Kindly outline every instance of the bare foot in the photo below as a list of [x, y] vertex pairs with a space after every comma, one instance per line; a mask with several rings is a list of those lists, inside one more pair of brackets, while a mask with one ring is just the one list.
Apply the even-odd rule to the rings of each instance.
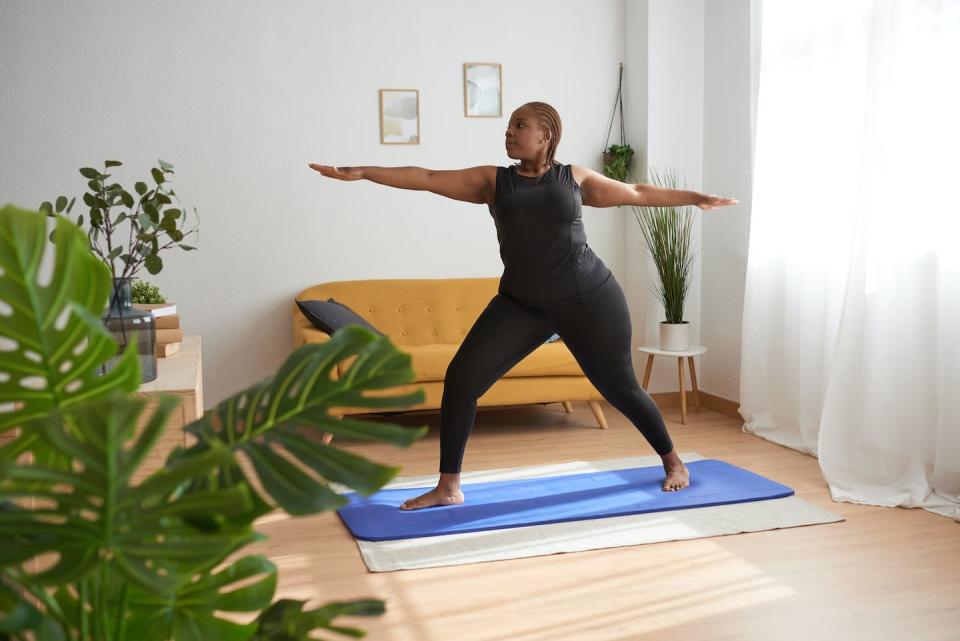
[[439, 486], [422, 495], [404, 502], [400, 507], [404, 510], [408, 510], [419, 509], [439, 505], [449, 505], [462, 504], [464, 501], [464, 495], [460, 489], [450, 489]]
[[662, 485], [662, 491], [677, 491], [689, 486], [689, 473], [685, 465], [678, 459], [669, 463], [665, 463], [664, 466], [667, 476]]

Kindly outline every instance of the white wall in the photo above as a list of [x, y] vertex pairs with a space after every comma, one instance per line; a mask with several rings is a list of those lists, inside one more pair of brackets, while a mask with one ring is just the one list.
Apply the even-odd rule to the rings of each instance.
[[[680, 171], [690, 189], [739, 198], [739, 205], [697, 213], [692, 242], [698, 254], [683, 317], [691, 323], [691, 342], [705, 344], [709, 351], [698, 359], [698, 382], [700, 389], [730, 400], [739, 401], [740, 337], [752, 183], [752, 128], [758, 66], [756, 61], [758, 0], [625, 0], [625, 49], [629, 67], [631, 105], [628, 129], [633, 131], [634, 146], [641, 148], [639, 172], [651, 165]], [[631, 209], [627, 211], [625, 235], [625, 268], [634, 320], [634, 346], [657, 343], [665, 310], [653, 292], [657, 276]], [[676, 359], [657, 358], [649, 386], [651, 392], [677, 391], [678, 377]], [[635, 357], [634, 364], [641, 371], [645, 362]]]
[[700, 378], [703, 388], [726, 399], [739, 401], [741, 329], [751, 207], [753, 146], [752, 140], [757, 81], [759, 68], [755, 58], [759, 48], [757, 22], [760, 0], [712, 0], [705, 3], [705, 36], [703, 188], [707, 192], [738, 198], [740, 203], [736, 206], [703, 212], [702, 314], [703, 340], [710, 350], [703, 356]]
[[[676, 172], [690, 190], [702, 190], [703, 150], [704, 0], [625, 0], [625, 47], [630, 71], [631, 105], [627, 131], [633, 131], [631, 145], [638, 149], [636, 175], [644, 175], [651, 166], [661, 173], [668, 169]], [[664, 309], [656, 294], [658, 277], [632, 207], [623, 207], [625, 218], [625, 269], [634, 324], [633, 347], [659, 344], [659, 325], [665, 318]], [[700, 279], [701, 261], [695, 263], [682, 318], [691, 323], [691, 344], [700, 343], [702, 330]], [[678, 390], [677, 359], [656, 358], [648, 390], [654, 393]], [[698, 252], [701, 244], [700, 217], [696, 215], [692, 235], [693, 248]], [[634, 365], [641, 377], [647, 357], [634, 351]]]
[[[623, 0], [584, 3], [571, 0], [472, 3], [446, 0], [270, 3], [178, 0], [162, 3], [50, 0], [0, 3], [0, 201], [31, 207], [62, 194], [79, 195], [86, 185], [76, 169], [112, 158], [126, 163], [113, 175], [127, 186], [145, 177], [158, 157], [175, 164], [174, 187], [185, 205], [200, 212], [198, 252], [167, 251], [163, 273], [151, 279], [178, 305], [186, 333], [203, 335], [205, 408], [274, 372], [291, 351], [290, 305], [301, 289], [323, 281], [355, 278], [497, 276], [502, 272], [493, 223], [485, 206], [458, 202], [425, 192], [394, 189], [368, 182], [344, 183], [327, 179], [306, 168], [308, 162], [342, 165], [417, 165], [436, 169], [511, 163], [501, 144], [510, 112], [525, 101], [543, 100], [556, 106], [565, 125], [557, 159], [598, 168], [624, 47]], [[378, 88], [419, 88], [422, 144], [415, 146], [379, 144]], [[468, 119], [463, 116], [462, 62], [490, 61], [504, 64], [503, 119]], [[584, 209], [584, 219], [591, 245], [624, 283], [623, 216], [615, 209]]]
[[[617, 86], [617, 63], [623, 61], [627, 139], [637, 151], [637, 168], [668, 165], [683, 171], [691, 188], [740, 198], [739, 206], [701, 213], [694, 244], [701, 250], [684, 316], [693, 323], [693, 339], [710, 347], [700, 362], [700, 389], [738, 401], [740, 325], [749, 223], [752, 109], [757, 73], [755, 57], [757, 0], [645, 0], [489, 2], [479, 6], [462, 0], [315, 2], [250, 3], [176, 1], [152, 5], [92, 0], [83, 4], [50, 0], [42, 3], [3, 2], [0, 9], [0, 201], [33, 207], [60, 194], [79, 194], [85, 186], [76, 169], [110, 158], [126, 162], [114, 175], [127, 185], [145, 177], [158, 157], [175, 164], [177, 193], [202, 216], [198, 252], [168, 251], [164, 272], [150, 279], [179, 305], [186, 332], [203, 335], [205, 407], [273, 373], [291, 350], [290, 303], [298, 291], [317, 282], [352, 278], [494, 276], [501, 273], [494, 226], [485, 207], [367, 182], [344, 183], [324, 178], [305, 167], [308, 162], [449, 168], [509, 163], [501, 143], [509, 113], [523, 102], [542, 99], [556, 106], [565, 124], [557, 158], [597, 169]], [[656, 343], [663, 309], [652, 292], [655, 275], [631, 208], [583, 209], [589, 242], [620, 280], [631, 307], [634, 346]], [[378, 88], [419, 88], [422, 144], [415, 146], [379, 145]], [[491, 61], [504, 64], [504, 117], [499, 119], [463, 118], [462, 62]], [[676, 391], [676, 363], [657, 358], [650, 391]], [[639, 376], [646, 360], [633, 354]]]

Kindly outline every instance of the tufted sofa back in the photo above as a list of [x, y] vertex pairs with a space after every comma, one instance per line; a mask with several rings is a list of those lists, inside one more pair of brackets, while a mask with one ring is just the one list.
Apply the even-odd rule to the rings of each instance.
[[[411, 279], [377, 279], [336, 281], [319, 284], [306, 289], [296, 296], [297, 300], [327, 300], [331, 298], [347, 306], [388, 336], [394, 345], [421, 345], [441, 343], [458, 344], [497, 292], [500, 277], [481, 278]], [[304, 317], [294, 302], [295, 319]]]

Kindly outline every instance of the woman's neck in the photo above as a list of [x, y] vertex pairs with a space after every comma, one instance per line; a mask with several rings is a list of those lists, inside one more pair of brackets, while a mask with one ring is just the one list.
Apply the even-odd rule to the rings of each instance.
[[521, 175], [526, 174], [531, 176], [538, 176], [544, 174], [552, 168], [553, 162], [542, 161], [535, 166], [534, 163], [529, 163], [531, 162], [521, 160], [517, 165], [518, 171]]

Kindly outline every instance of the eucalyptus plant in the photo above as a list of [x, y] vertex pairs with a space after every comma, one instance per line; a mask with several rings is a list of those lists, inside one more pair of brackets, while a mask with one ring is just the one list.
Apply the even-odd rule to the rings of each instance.
[[[0, 639], [139, 641], [307, 639], [317, 629], [354, 637], [366, 636], [362, 630], [334, 624], [340, 615], [376, 616], [384, 612], [384, 601], [373, 599], [336, 602], [308, 610], [300, 599], [274, 600], [277, 568], [263, 555], [241, 555], [242, 547], [267, 538], [253, 529], [254, 520], [278, 507], [295, 516], [344, 507], [348, 500], [328, 487], [328, 482], [341, 483], [367, 496], [377, 491], [400, 471], [323, 443], [308, 434], [326, 432], [407, 448], [428, 429], [329, 416], [328, 406], [402, 407], [424, 400], [423, 388], [404, 395], [366, 397], [361, 392], [395, 386], [413, 380], [410, 356], [397, 350], [388, 340], [356, 324], [340, 329], [325, 343], [304, 345], [293, 351], [276, 374], [228, 398], [183, 429], [195, 437], [194, 445], [175, 449], [160, 468], [136, 484], [132, 480], [150, 454], [180, 398], [160, 393], [150, 410], [146, 399], [130, 394], [139, 388], [140, 375], [135, 346], [128, 344], [116, 367], [101, 377], [95, 371], [118, 347], [98, 319], [111, 289], [109, 269], [91, 253], [83, 231], [64, 216], [57, 219], [51, 246], [47, 242], [47, 216], [9, 206], [0, 209], [0, 300], [13, 314], [0, 314], [0, 334], [13, 343], [0, 356], [0, 434], [16, 432], [0, 451]], [[52, 276], [42, 285], [38, 275], [44, 252], [52, 252]], [[341, 360], [356, 358], [336, 381], [330, 373]], [[254, 620], [243, 624], [220, 613], [256, 613]], [[239, 464], [244, 458], [251, 463], [257, 486]]]
[[604, 153], [604, 159], [603, 172], [606, 176], [622, 182], [626, 180], [629, 170], [629, 166], [633, 156], [634, 152], [629, 144], [618, 145], [612, 144]]
[[[632, 206], [634, 212], [643, 234], [647, 248], [654, 261], [659, 279], [659, 289], [654, 292], [664, 307], [667, 323], [683, 323], [683, 309], [692, 278], [692, 267], [695, 256], [691, 244], [694, 212], [692, 206], [672, 206], [666, 207]], [[662, 175], [654, 169], [650, 169], [650, 183], [657, 187], [669, 189], [686, 189], [681, 183], [676, 172], [668, 169]]]
[[[188, 252], [197, 248], [180, 242], [187, 236], [197, 230], [196, 226], [184, 234], [185, 216], [180, 202], [170, 184], [169, 175], [174, 173], [172, 164], [158, 159], [159, 166], [150, 170], [153, 187], [142, 181], [133, 184], [136, 197], [116, 182], [108, 182], [111, 177], [110, 170], [123, 164], [118, 160], [106, 160], [102, 172], [92, 167], [81, 168], [79, 172], [87, 181], [88, 190], [81, 198], [88, 208], [89, 224], [88, 236], [90, 248], [109, 268], [114, 279], [134, 276], [142, 266], [155, 276], [164, 266], [159, 252], [175, 245]], [[77, 198], [59, 196], [54, 202], [46, 201], [40, 205], [40, 211], [50, 216], [69, 216]], [[121, 226], [124, 221], [128, 222], [128, 241], [123, 245]], [[83, 227], [85, 214], [79, 214], [76, 225]], [[119, 275], [115, 262], [118, 258], [121, 262]], [[121, 210], [115, 216], [111, 213], [115, 208]]]

